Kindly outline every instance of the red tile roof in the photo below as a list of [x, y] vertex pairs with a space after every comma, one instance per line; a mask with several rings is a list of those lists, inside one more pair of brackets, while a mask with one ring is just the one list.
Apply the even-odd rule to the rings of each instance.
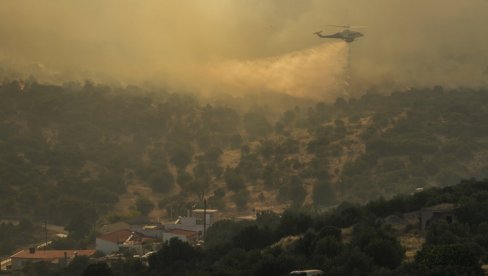
[[11, 256], [11, 258], [34, 259], [44, 260], [48, 260], [61, 259], [65, 257], [66, 252], [67, 258], [71, 258], [75, 256], [75, 255], [80, 256], [91, 256], [95, 254], [96, 250], [40, 250], [36, 249], [35, 253], [30, 253], [29, 250], [22, 250]]
[[128, 229], [123, 229], [121, 230], [120, 230], [108, 233], [102, 235], [97, 237], [97, 238], [115, 243], [122, 243], [126, 241], [134, 232]]

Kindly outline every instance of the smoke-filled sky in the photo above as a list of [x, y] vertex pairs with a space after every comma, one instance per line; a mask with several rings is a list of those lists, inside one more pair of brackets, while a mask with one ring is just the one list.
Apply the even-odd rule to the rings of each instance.
[[[81, 80], [87, 78], [102, 82], [139, 83], [149, 81], [171, 86], [204, 91], [226, 90], [226, 92], [269, 91], [324, 97], [334, 93], [345, 80], [348, 59], [350, 60], [352, 81], [362, 87], [387, 84], [402, 87], [440, 85], [451, 86], [479, 86], [488, 84], [488, 15], [488, 0], [234, 0], [44, 0], [0, 0], [0, 69], [4, 75], [16, 72], [17, 76], [24, 77], [31, 74], [40, 79], [59, 82], [70, 79]], [[349, 45], [343, 42], [316, 38], [312, 33], [319, 30], [329, 33], [339, 32], [340, 28], [327, 27], [328, 24], [365, 25], [363, 38]]]

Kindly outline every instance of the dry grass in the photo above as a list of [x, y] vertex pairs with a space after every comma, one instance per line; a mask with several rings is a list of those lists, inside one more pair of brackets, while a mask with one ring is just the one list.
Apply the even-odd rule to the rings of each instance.
[[233, 150], [228, 150], [224, 151], [220, 158], [222, 167], [224, 168], [228, 167], [233, 168], [237, 167], [241, 157], [241, 153], [240, 149], [237, 149]]
[[166, 214], [166, 210], [158, 208], [159, 201], [168, 195], [153, 192], [151, 188], [147, 186], [141, 181], [138, 179], [134, 179], [127, 187], [127, 192], [119, 196], [119, 200], [114, 208], [114, 212], [119, 213], [131, 213], [134, 207], [139, 196], [145, 197], [154, 204], [155, 208], [147, 216], [152, 220], [157, 221], [163, 218]]
[[418, 235], [412, 234], [406, 234], [408, 235], [403, 235], [398, 237], [399, 240], [401, 244], [405, 249], [405, 260], [406, 262], [410, 262], [414, 261], [414, 258], [417, 252], [421, 249], [423, 244], [424, 244], [425, 240], [424, 238]]

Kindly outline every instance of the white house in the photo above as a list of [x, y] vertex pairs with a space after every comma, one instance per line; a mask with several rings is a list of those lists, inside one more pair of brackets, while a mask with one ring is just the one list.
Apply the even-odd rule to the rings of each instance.
[[169, 224], [165, 224], [164, 227], [167, 230], [178, 229], [197, 232], [202, 232], [203, 230], [203, 224], [197, 224], [197, 218], [193, 217], [180, 217], [173, 223]]
[[215, 221], [217, 221], [218, 210], [214, 209], [205, 209], [207, 210], [201, 209], [193, 209], [192, 212], [192, 216], [196, 218], [197, 220], [197, 224], [199, 224], [203, 225], [204, 223], [204, 213], [205, 215], [205, 223], [208, 229]]
[[136, 228], [131, 227], [130, 229], [136, 232], [138, 232], [148, 237], [156, 238], [158, 239], [162, 239], [164, 230], [164, 227], [160, 224], [153, 224], [149, 225], [146, 225]]
[[119, 245], [123, 243], [131, 236], [133, 232], [131, 230], [127, 229], [123, 229], [119, 230], [107, 233], [101, 235], [96, 238], [96, 250], [100, 251], [106, 254], [114, 253], [119, 251]]
[[205, 214], [205, 228], [208, 229], [217, 219], [217, 215], [218, 211], [214, 209], [208, 209], [204, 211], [203, 209], [194, 209], [192, 212], [192, 216], [186, 217], [179, 217], [175, 223], [171, 224], [165, 224], [164, 227], [167, 230], [178, 229], [203, 233], [204, 227], [204, 212]]

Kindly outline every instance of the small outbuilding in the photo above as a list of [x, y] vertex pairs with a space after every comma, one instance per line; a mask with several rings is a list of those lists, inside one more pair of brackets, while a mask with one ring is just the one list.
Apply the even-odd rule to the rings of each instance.
[[458, 207], [452, 203], [443, 203], [436, 205], [432, 206], [421, 209], [420, 214], [420, 218], [421, 230], [424, 231], [429, 227], [435, 222], [440, 221], [445, 221], [450, 224], [458, 220], [455, 215], [455, 211]]

